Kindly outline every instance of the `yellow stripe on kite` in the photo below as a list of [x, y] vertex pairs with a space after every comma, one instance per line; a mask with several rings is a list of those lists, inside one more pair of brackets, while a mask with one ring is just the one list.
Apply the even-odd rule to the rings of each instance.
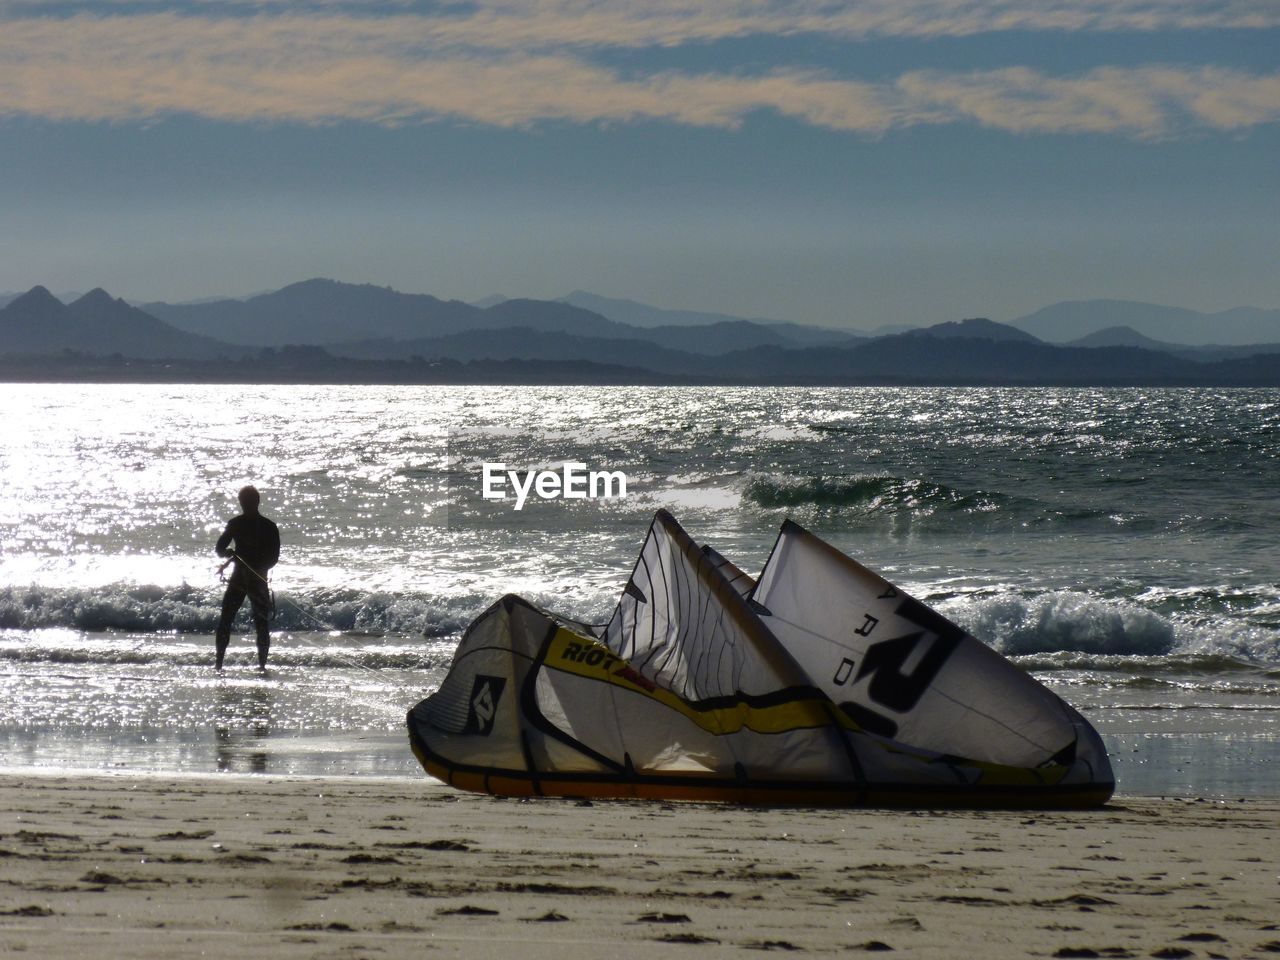
[[548, 668], [613, 685], [646, 697], [678, 712], [703, 729], [714, 734], [730, 734], [745, 729], [764, 734], [782, 733], [794, 730], [819, 728], [835, 725], [826, 701], [804, 698], [762, 707], [740, 702], [728, 707], [698, 708], [672, 692], [654, 684], [599, 642], [560, 628], [553, 637], [544, 663]]

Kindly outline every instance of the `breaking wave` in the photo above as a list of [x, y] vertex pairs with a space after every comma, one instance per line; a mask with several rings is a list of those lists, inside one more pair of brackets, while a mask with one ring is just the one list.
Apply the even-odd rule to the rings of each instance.
[[755, 475], [748, 480], [743, 494], [748, 501], [765, 508], [791, 508], [807, 506], [859, 508], [867, 512], [885, 509], [944, 509], [964, 511], [987, 511], [999, 509], [1013, 499], [999, 494], [976, 493], [967, 494], [947, 486], [919, 479], [907, 479], [891, 476], [867, 476], [845, 477]]
[[1280, 663], [1280, 631], [1236, 621], [1210, 620], [1197, 622], [1172, 619], [1127, 599], [1100, 599], [1081, 592], [1061, 591], [1027, 597], [1015, 594], [952, 600], [937, 604], [939, 610], [1006, 656], [1033, 658], [1023, 664], [1035, 669], [1089, 668], [1094, 669], [1127, 669], [1132, 658], [1149, 658], [1165, 667], [1205, 673], [1233, 669], [1237, 664]]
[[[1244, 665], [1280, 664], [1280, 629], [1236, 617], [1189, 617], [1183, 612], [1156, 611], [1134, 600], [1101, 598], [1082, 592], [1060, 591], [1028, 596], [1016, 593], [956, 597], [928, 602], [994, 648], [1031, 669], [1131, 669], [1142, 660], [1181, 672], [1221, 672]], [[0, 660], [37, 659], [69, 663], [93, 660], [108, 650], [112, 663], [150, 662], [162, 651], [180, 661], [203, 662], [204, 652], [192, 653], [182, 637], [213, 634], [219, 617], [220, 593], [186, 586], [165, 587], [118, 584], [97, 589], [0, 587], [0, 630], [15, 631], [0, 644]], [[371, 667], [432, 667], [448, 661], [457, 637], [490, 600], [476, 594], [444, 599], [411, 594], [324, 590], [308, 595], [279, 592], [273, 633], [332, 634], [339, 646], [355, 648]], [[127, 635], [131, 642], [43, 643], [34, 631], [73, 629], [79, 635]], [[290, 656], [300, 664], [325, 666], [324, 654], [295, 644]], [[251, 631], [247, 603], [237, 619], [237, 631]], [[555, 607], [555, 598], [531, 597]], [[1188, 609], [1204, 608], [1188, 601]]]
[[744, 502], [766, 509], [785, 509], [798, 515], [821, 514], [825, 520], [843, 514], [862, 519], [927, 522], [959, 530], [979, 525], [1016, 523], [1025, 526], [1087, 523], [1110, 527], [1130, 525], [1142, 519], [1131, 515], [1116, 515], [1090, 507], [1076, 507], [1045, 503], [1035, 499], [986, 490], [967, 491], [925, 479], [890, 476], [790, 476], [758, 473], [747, 480], [743, 492]]
[[1000, 652], [1010, 655], [1065, 651], [1100, 654], [1135, 655], [1167, 655], [1175, 649], [1176, 630], [1172, 622], [1133, 603], [1122, 601], [1101, 601], [1079, 593], [1064, 592], [1045, 594], [1031, 598], [1009, 595], [966, 602], [950, 612], [974, 634], [984, 639]]
[[[173, 587], [119, 584], [96, 589], [28, 587], [0, 587], [0, 629], [21, 630], [68, 628], [89, 632], [101, 631], [212, 633], [220, 616], [221, 593], [184, 585]], [[479, 598], [452, 598], [445, 602], [422, 596], [344, 591], [322, 591], [310, 596], [278, 592], [273, 630], [329, 630], [441, 637], [459, 633], [483, 606]], [[247, 622], [249, 606], [246, 602], [238, 618]]]

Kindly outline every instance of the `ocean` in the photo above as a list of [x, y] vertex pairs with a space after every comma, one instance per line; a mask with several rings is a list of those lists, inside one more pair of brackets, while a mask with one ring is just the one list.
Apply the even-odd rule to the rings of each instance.
[[[405, 711], [439, 685], [464, 626], [503, 593], [515, 593], [578, 620], [608, 619], [656, 509], [667, 508], [695, 538], [757, 573], [784, 518], [799, 522], [1009, 656], [1081, 710], [1107, 742], [1122, 794], [1233, 797], [1280, 796], [1280, 391], [1205, 389], [447, 387], [0, 384], [0, 768], [423, 777], [403, 733]], [[213, 638], [222, 593], [213, 547], [244, 483], [256, 484], [285, 544], [273, 581], [277, 604], [270, 672], [259, 677], [246, 604], [222, 676], [213, 673]], [[566, 462], [627, 475], [627, 496], [604, 499], [484, 499], [483, 464], [560, 471]]]

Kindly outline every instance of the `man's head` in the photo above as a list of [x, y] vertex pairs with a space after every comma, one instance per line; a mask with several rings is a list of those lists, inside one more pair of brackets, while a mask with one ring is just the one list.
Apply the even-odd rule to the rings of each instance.
[[239, 490], [238, 495], [238, 500], [243, 511], [248, 514], [258, 513], [260, 501], [260, 495], [257, 489], [251, 485], [247, 485]]

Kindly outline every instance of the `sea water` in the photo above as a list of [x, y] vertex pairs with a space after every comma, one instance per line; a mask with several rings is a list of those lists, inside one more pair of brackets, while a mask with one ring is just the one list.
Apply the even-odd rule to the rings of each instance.
[[[775, 388], [1, 385], [0, 413], [0, 767], [20, 768], [421, 776], [404, 734], [404, 712], [439, 685], [465, 624], [506, 592], [591, 623], [608, 619], [656, 509], [668, 508], [692, 535], [756, 574], [788, 516], [952, 618], [1076, 705], [1104, 736], [1123, 792], [1223, 796], [1280, 795], [1280, 391], [1191, 389]], [[246, 604], [222, 675], [211, 667], [221, 591], [213, 545], [249, 481], [282, 531], [270, 671], [259, 677]], [[482, 490], [483, 464], [554, 472], [568, 462], [627, 475], [625, 498], [486, 500]]]

